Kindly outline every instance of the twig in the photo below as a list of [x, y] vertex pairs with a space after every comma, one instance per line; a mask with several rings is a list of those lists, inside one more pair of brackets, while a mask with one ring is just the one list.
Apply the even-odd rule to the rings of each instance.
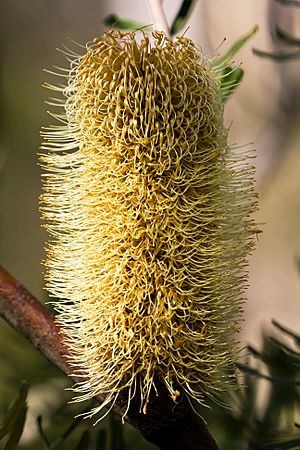
[[[55, 315], [38, 301], [16, 280], [0, 266], [0, 316], [7, 322], [19, 333], [28, 339], [48, 360], [76, 382], [74, 375], [66, 357], [69, 352], [63, 342], [59, 328], [55, 322]], [[150, 403], [147, 414], [141, 414], [137, 397], [125, 419], [138, 429], [148, 441], [152, 442], [159, 446], [161, 450], [219, 450], [217, 445], [207, 429], [204, 421], [193, 412], [187, 400], [183, 398], [175, 408], [173, 401], [167, 393], [163, 393], [158, 397], [154, 397]], [[122, 416], [127, 404], [120, 401], [113, 406], [116, 413]], [[105, 399], [100, 396], [96, 399], [102, 403]]]
[[67, 353], [67, 349], [63, 345], [58, 328], [54, 321], [54, 314], [38, 301], [17, 281], [6, 271], [0, 267], [0, 316], [16, 330], [27, 339], [42, 353], [47, 357], [47, 359], [63, 372], [69, 376], [71, 374], [71, 370], [63, 356]]
[[148, 6], [152, 17], [153, 23], [153, 27], [155, 30], [162, 31], [169, 35], [171, 33], [170, 32], [166, 17], [162, 3], [163, 3], [163, 0], [147, 0], [148, 2]]
[[[74, 381], [81, 381], [75, 377], [66, 357], [69, 351], [64, 344], [58, 325], [55, 322], [55, 315], [29, 293], [25, 287], [11, 276], [5, 269], [0, 266], [0, 316], [20, 334], [24, 337], [50, 361], [54, 365]], [[103, 403], [104, 399], [100, 396], [96, 399]], [[123, 413], [119, 408], [118, 414]]]

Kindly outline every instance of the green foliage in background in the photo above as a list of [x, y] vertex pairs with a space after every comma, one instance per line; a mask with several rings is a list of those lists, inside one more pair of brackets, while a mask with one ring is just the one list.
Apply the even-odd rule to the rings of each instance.
[[274, 0], [277, 1], [279, 3], [280, 3], [286, 6], [300, 6], [300, 1], [298, 0]]
[[[118, 417], [111, 413], [95, 427], [91, 421], [73, 417], [82, 412], [75, 404], [67, 404], [71, 396], [63, 390], [67, 384], [66, 377], [61, 374], [21, 337], [11, 330], [7, 331], [4, 323], [6, 339], [1, 344], [1, 355], [0, 376], [2, 383], [0, 394], [0, 448], [4, 450], [22, 449], [39, 450], [69, 449], [82, 450], [153, 450], [157, 447], [146, 442], [136, 430], [127, 424], [123, 425]], [[300, 336], [274, 321], [272, 333], [263, 333], [261, 349], [248, 346], [248, 361], [240, 364], [239, 368], [242, 375], [236, 377], [237, 390], [227, 399], [228, 409], [215, 404], [200, 412], [209, 424], [209, 428], [223, 450], [284, 450], [300, 448], [300, 426], [296, 422], [296, 414], [299, 410], [300, 366]], [[256, 27], [238, 40], [223, 57], [216, 60], [214, 66], [220, 73], [224, 101], [232, 95], [243, 76], [243, 68], [232, 65], [232, 58], [256, 31]], [[274, 54], [253, 49], [257, 55], [272, 58], [279, 62], [294, 59], [300, 56], [300, 41], [277, 26], [276, 33], [279, 42], [292, 47], [295, 51], [280, 51]], [[195, 1], [184, 0], [170, 28], [173, 35], [183, 30]], [[151, 27], [113, 14], [106, 19], [106, 24], [124, 30], [141, 28], [146, 31]], [[28, 387], [26, 383], [22, 383], [18, 394], [12, 390], [16, 384], [21, 382], [20, 378], [26, 378], [32, 387], [28, 395]], [[285, 6], [300, 6], [300, 0], [274, 0]], [[31, 418], [34, 424], [31, 437], [26, 436], [26, 425]], [[42, 404], [39, 408], [32, 406], [37, 400]], [[46, 392], [50, 392], [50, 400], [45, 399]]]
[[232, 61], [233, 58], [240, 50], [255, 34], [258, 30], [258, 26], [254, 26], [249, 32], [239, 38], [229, 49], [224, 55], [217, 59], [213, 62], [212, 69], [216, 71], [220, 77], [221, 85], [220, 87], [222, 95], [222, 98], [224, 102], [233, 94], [244, 76], [244, 72], [242, 68], [231, 65], [229, 65]]
[[245, 364], [239, 364], [239, 368], [242, 373], [242, 377], [236, 377], [237, 389], [229, 399], [229, 409], [214, 405], [208, 412], [201, 411], [210, 425], [210, 429], [218, 440], [222, 450], [279, 450], [300, 448], [300, 434], [299, 427], [295, 422], [296, 415], [299, 411], [300, 397], [300, 336], [282, 326], [278, 322], [273, 321], [274, 328], [270, 335], [264, 332], [262, 340], [262, 349], [258, 350], [251, 346], [248, 347], [249, 361]]
[[[222, 98], [224, 102], [232, 95], [241, 81], [244, 75], [244, 72], [242, 68], [231, 65], [233, 58], [239, 51], [254, 35], [258, 31], [258, 27], [254, 26], [251, 30], [236, 41], [224, 55], [214, 60], [212, 67], [212, 69], [216, 71], [220, 79]], [[110, 14], [104, 21], [105, 26], [116, 28], [122, 30], [136, 30], [141, 29], [145, 31], [151, 31], [151, 26], [146, 25], [116, 14]], [[170, 28], [170, 34], [172, 37], [180, 32], [184, 31], [188, 18], [195, 3], [193, 0], [183, 0], [178, 12]]]
[[[276, 25], [275, 30], [275, 39], [277, 39], [278, 43], [285, 44], [289, 47], [291, 46], [298, 49], [294, 51], [286, 50], [280, 50], [276, 52], [269, 52], [254, 48], [253, 51], [257, 56], [269, 58], [276, 62], [292, 61], [296, 59], [300, 58], [300, 39], [298, 39]], [[300, 7], [300, 0], [274, 0], [280, 3], [284, 6], [289, 6]]]
[[[104, 24], [109, 27], [116, 28], [122, 30], [135, 30], [142, 29], [145, 31], [150, 31], [152, 27], [149, 25], [140, 23], [128, 18], [115, 14], [111, 14], [104, 20]], [[194, 5], [196, 0], [183, 0], [182, 3], [170, 28], [170, 33], [172, 37], [183, 29]]]
[[21, 438], [23, 431], [25, 423], [27, 411], [27, 397], [28, 387], [26, 383], [22, 383], [19, 394], [15, 401], [6, 415], [0, 422], [0, 441], [5, 440], [3, 450], [11, 450], [15, 449]]
[[[300, 336], [286, 328], [274, 320], [271, 335], [264, 333], [262, 341], [262, 349], [258, 350], [251, 346], [248, 347], [249, 361], [239, 365], [240, 373], [236, 377], [236, 391], [226, 399], [227, 408], [212, 404], [210, 409], [206, 408], [198, 412], [208, 421], [210, 430], [223, 450], [284, 450], [300, 448], [300, 426], [294, 422], [300, 403]], [[153, 450], [157, 447], [146, 442], [135, 429], [128, 425], [122, 425], [121, 420], [111, 413], [94, 428], [91, 421], [83, 420], [80, 415], [74, 419], [75, 409], [68, 404], [60, 407], [52, 418], [47, 417], [47, 427], [43, 425], [44, 419], [40, 416], [36, 418], [36, 433], [34, 442], [30, 443], [30, 450], [39, 449], [52, 450], [73, 448], [79, 450]], [[27, 409], [27, 384], [22, 384], [18, 398], [0, 423], [0, 443], [5, 442], [4, 450], [12, 450], [19, 441], [24, 427]]]

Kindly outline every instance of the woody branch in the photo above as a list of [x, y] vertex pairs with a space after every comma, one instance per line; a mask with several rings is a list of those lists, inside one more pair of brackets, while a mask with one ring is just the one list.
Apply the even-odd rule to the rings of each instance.
[[[32, 344], [53, 364], [76, 382], [76, 378], [73, 374], [67, 358], [68, 350], [64, 344], [62, 335], [58, 326], [55, 322], [55, 315], [30, 294], [25, 287], [0, 266], [0, 316]], [[203, 420], [194, 413], [186, 400], [182, 399], [181, 413], [178, 417], [173, 414], [174, 405], [172, 400], [167, 396], [163, 398], [155, 398], [150, 405], [147, 415], [141, 414], [137, 406], [133, 405], [126, 416], [126, 420], [138, 429], [148, 441], [155, 443], [162, 450], [218, 450], [217, 445], [207, 429]], [[119, 403], [115, 403], [114, 410], [118, 415], [122, 416], [126, 407]], [[96, 399], [102, 403], [105, 399], [100, 396]]]

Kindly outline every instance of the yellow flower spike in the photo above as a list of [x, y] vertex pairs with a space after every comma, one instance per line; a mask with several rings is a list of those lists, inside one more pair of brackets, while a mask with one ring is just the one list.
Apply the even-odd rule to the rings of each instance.
[[[143, 32], [139, 41], [134, 32], [109, 31], [86, 46], [84, 55], [72, 56], [65, 86], [53, 89], [61, 91], [63, 100], [52, 100], [52, 104], [63, 107], [63, 114], [53, 114], [61, 123], [46, 130], [41, 160], [46, 170], [41, 208], [51, 239], [47, 246], [46, 277], [48, 291], [58, 299], [55, 304], [74, 370], [84, 380], [73, 388], [78, 394], [77, 400], [90, 398], [99, 394], [106, 396], [106, 404], [113, 404], [120, 393], [128, 397], [128, 408], [134, 395], [140, 396], [140, 410], [146, 413], [150, 395], [160, 395], [158, 387], [164, 384], [175, 402], [183, 394], [204, 404], [209, 397], [216, 399], [233, 384], [228, 371], [237, 360], [238, 348], [236, 337], [247, 276], [247, 256], [254, 246], [255, 226], [250, 214], [256, 209], [256, 197], [253, 190], [253, 172], [248, 155], [228, 147], [226, 130], [223, 125], [223, 107], [218, 76], [211, 68], [211, 64], [188, 38], [179, 36], [174, 43], [163, 33], [153, 32], [153, 44]], [[103, 405], [90, 413], [98, 413]]]

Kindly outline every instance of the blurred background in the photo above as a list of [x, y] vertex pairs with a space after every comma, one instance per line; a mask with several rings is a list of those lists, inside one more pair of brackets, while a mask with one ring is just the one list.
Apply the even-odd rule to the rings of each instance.
[[[260, 198], [257, 219], [263, 232], [260, 236], [250, 262], [250, 277], [241, 336], [242, 345], [259, 342], [262, 328], [269, 327], [272, 318], [299, 332], [300, 302], [300, 280], [297, 262], [300, 256], [300, 59], [279, 62], [252, 54], [252, 47], [271, 52], [291, 50], [273, 38], [276, 24], [294, 36], [300, 39], [300, 8], [286, 7], [283, 2], [272, 0], [197, 0], [188, 21], [187, 36], [193, 38], [209, 57], [224, 53], [235, 40], [255, 25], [259, 24], [259, 31], [252, 41], [242, 49], [236, 58], [237, 63], [241, 62], [245, 72], [244, 80], [225, 108], [225, 122], [230, 129], [229, 142], [256, 149], [257, 189]], [[68, 37], [82, 44], [103, 32], [105, 28], [103, 21], [109, 14], [116, 13], [146, 24], [152, 23], [144, 0], [0, 0], [0, 159], [1, 235], [0, 246], [1, 264], [26, 286], [39, 300], [46, 301], [46, 294], [43, 288], [43, 246], [47, 235], [41, 228], [38, 209], [38, 197], [41, 191], [40, 172], [37, 155], [40, 142], [39, 129], [51, 122], [45, 101], [50, 94], [42, 87], [43, 81], [52, 81], [49, 74], [42, 72], [44, 68], [51, 69], [52, 65], [65, 66], [64, 58], [56, 49], [64, 44], [68, 45]], [[32, 421], [39, 413], [55, 414], [71, 396], [67, 392], [62, 399], [62, 389], [68, 382], [1, 320], [0, 322], [0, 412], [6, 410], [23, 377], [31, 384], [30, 401], [32, 408]], [[164, 4], [169, 22], [173, 19], [180, 5], [181, 0], [165, 0]], [[24, 436], [24, 446], [35, 440], [35, 427], [28, 426]], [[47, 380], [47, 390], [43, 387]]]

